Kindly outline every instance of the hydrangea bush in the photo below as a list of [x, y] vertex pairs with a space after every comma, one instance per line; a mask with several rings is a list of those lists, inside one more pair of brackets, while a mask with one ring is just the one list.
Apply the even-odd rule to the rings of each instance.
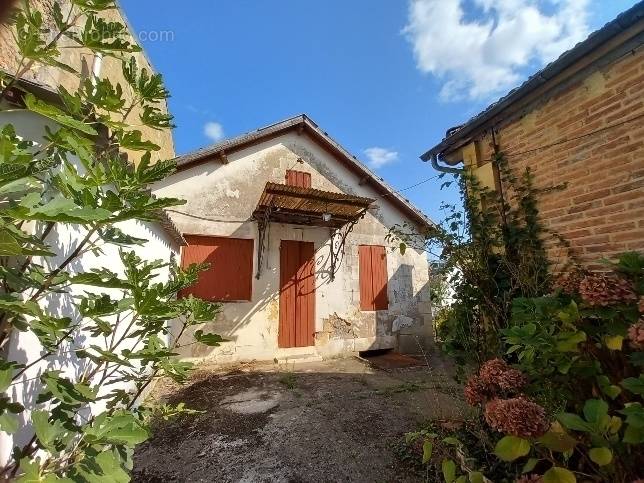
[[[477, 433], [474, 443], [460, 436], [439, 439], [435, 433], [422, 435], [431, 454], [451, 449], [438, 470], [446, 482], [508, 481], [521, 483], [638, 482], [644, 475], [644, 373], [644, 255], [631, 252], [622, 254], [614, 264], [606, 261], [609, 272], [591, 273], [576, 269], [560, 277], [553, 292], [546, 297], [514, 299], [510, 325], [501, 331], [502, 354], [483, 363], [463, 388], [466, 401], [479, 410]], [[493, 463], [477, 454], [480, 445], [496, 456], [497, 462]]]

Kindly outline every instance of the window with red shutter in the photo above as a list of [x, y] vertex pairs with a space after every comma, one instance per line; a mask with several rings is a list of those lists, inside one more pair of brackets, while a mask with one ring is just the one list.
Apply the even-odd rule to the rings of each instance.
[[311, 174], [302, 171], [290, 170], [286, 170], [286, 184], [292, 186], [296, 186], [306, 188], [311, 188]]
[[250, 301], [252, 297], [253, 259], [253, 240], [236, 238], [193, 235], [183, 235], [188, 245], [182, 248], [182, 268], [194, 263], [210, 263], [209, 269], [199, 274], [198, 283], [182, 291], [182, 297], [190, 294], [202, 299], [213, 301]]
[[387, 271], [386, 252], [384, 246], [363, 245], [359, 245], [359, 274], [360, 296], [360, 308], [365, 311], [388, 310], [387, 282], [388, 278]]

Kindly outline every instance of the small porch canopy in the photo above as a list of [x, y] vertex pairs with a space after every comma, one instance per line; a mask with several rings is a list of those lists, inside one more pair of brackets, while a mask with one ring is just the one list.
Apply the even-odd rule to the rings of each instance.
[[374, 201], [374, 199], [314, 189], [268, 182], [265, 187], [253, 215], [256, 220], [264, 219], [269, 222], [286, 223], [291, 224], [339, 228], [362, 217], [367, 209]]
[[258, 223], [259, 236], [257, 278], [260, 276], [264, 247], [265, 234], [270, 222], [323, 227], [329, 228], [333, 238], [337, 231], [345, 227], [339, 241], [334, 240], [331, 244], [331, 279], [335, 276], [336, 263], [343, 249], [346, 238], [355, 223], [363, 217], [369, 207], [375, 200], [369, 198], [302, 187], [268, 182], [253, 213], [253, 217]]

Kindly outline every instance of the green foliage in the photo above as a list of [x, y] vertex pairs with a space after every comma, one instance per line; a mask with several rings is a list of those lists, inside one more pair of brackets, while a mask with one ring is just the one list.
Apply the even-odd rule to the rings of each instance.
[[[425, 250], [438, 260], [436, 266], [440, 267], [440, 274], [433, 274], [454, 290], [454, 301], [450, 307], [452, 313], [444, 315], [445, 324], [437, 329], [443, 348], [448, 352], [464, 360], [473, 359], [479, 363], [499, 352], [499, 331], [507, 327], [511, 316], [512, 300], [519, 297], [534, 297], [546, 294], [552, 284], [548, 271], [549, 263], [545, 253], [544, 242], [549, 236], [561, 242], [557, 234], [548, 232], [539, 221], [536, 201], [539, 191], [533, 187], [531, 171], [527, 169], [521, 176], [515, 176], [503, 155], [498, 152], [491, 161], [499, 173], [504, 185], [504, 193], [493, 192], [481, 186], [476, 177], [464, 173], [458, 178], [464, 209], [448, 204], [440, 205], [446, 213], [445, 220], [420, 235], [407, 226], [395, 226], [386, 238], [396, 247], [401, 243]], [[442, 186], [449, 186], [454, 181], [446, 181]], [[514, 198], [512, 203], [508, 202], [509, 197]]]
[[586, 289], [584, 297], [575, 291], [564, 293], [558, 290], [548, 296], [514, 299], [512, 306], [512, 316], [507, 328], [502, 329], [505, 357], [530, 376], [530, 384], [524, 390], [527, 395], [542, 403], [554, 422], [549, 431], [522, 447], [512, 435], [503, 436], [497, 443], [495, 454], [505, 461], [529, 456], [526, 472], [538, 471], [545, 481], [576, 481], [575, 473], [589, 474], [598, 481], [630, 481], [638, 477], [643, 463], [641, 447], [644, 442], [644, 409], [641, 402], [644, 391], [644, 377], [637, 363], [643, 347], [630, 335], [642, 309], [638, 304], [643, 294], [639, 284], [644, 268], [641, 256], [629, 252], [610, 265], [621, 276], [627, 278], [635, 293], [627, 299], [614, 298], [612, 303], [597, 307], [593, 302], [597, 297]]
[[505, 436], [497, 442], [495, 449], [495, 453], [502, 461], [513, 461], [528, 454], [531, 447], [530, 442], [524, 439], [513, 436]]
[[[74, 75], [79, 74], [59, 61], [63, 48], [86, 49], [112, 57], [122, 64], [125, 84], [109, 79], [79, 78], [77, 90], [58, 89], [59, 101], [55, 104], [24, 91], [24, 108], [49, 120], [40, 144], [20, 138], [11, 124], [0, 127], [0, 276], [3, 288], [0, 298], [0, 348], [6, 356], [8, 342], [18, 332], [27, 332], [40, 346], [40, 357], [24, 365], [0, 358], [0, 430], [9, 433], [18, 431], [18, 415], [33, 428], [33, 437], [24, 446], [13, 449], [13, 461], [0, 470], [2, 478], [23, 482], [48, 481], [128, 481], [133, 447], [149, 438], [151, 421], [193, 412], [182, 404], [147, 408], [140, 400], [154, 379], [165, 376], [184, 383], [193, 367], [190, 363], [177, 360], [175, 351], [186, 328], [194, 328], [196, 342], [215, 347], [225, 340], [218, 335], [201, 331], [197, 326], [214, 319], [219, 306], [193, 297], [178, 297], [181, 291], [195, 282], [207, 265], [195, 265], [182, 269], [170, 262], [140, 257], [147, 241], [126, 233], [124, 221], [156, 222], [164, 208], [183, 203], [177, 199], [157, 198], [150, 193], [150, 184], [168, 177], [176, 169], [175, 162], [151, 157], [160, 148], [145, 137], [143, 127], [156, 130], [172, 128], [172, 118], [162, 109], [168, 95], [160, 76], [138, 66], [133, 53], [140, 51], [123, 24], [105, 20], [101, 13], [114, 7], [113, 0], [73, 0], [69, 3], [52, 1], [49, 20], [25, 1], [14, 17], [12, 26], [18, 46], [19, 67], [11, 76], [3, 75], [0, 96], [4, 97], [10, 89], [20, 89], [19, 78], [38, 63], [55, 67]], [[30, 381], [38, 392], [35, 405], [29, 413], [9, 395], [22, 393], [10, 388]], [[83, 256], [104, 256], [109, 266], [84, 270]], [[78, 234], [67, 252], [59, 254], [58, 237], [67, 232]], [[121, 153], [125, 148], [141, 155], [136, 166], [127, 163]], [[68, 359], [74, 371], [55, 362]], [[65, 304], [64, 317], [57, 306]]]

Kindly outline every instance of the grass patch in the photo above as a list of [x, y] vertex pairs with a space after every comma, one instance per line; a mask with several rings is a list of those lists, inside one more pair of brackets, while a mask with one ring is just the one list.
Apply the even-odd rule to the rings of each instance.
[[294, 372], [288, 372], [283, 374], [279, 377], [279, 382], [284, 385], [287, 389], [292, 390], [296, 388], [297, 386], [297, 378]]
[[427, 386], [424, 384], [413, 382], [405, 382], [398, 385], [392, 386], [382, 389], [377, 390], [376, 394], [389, 396], [394, 394], [405, 393], [412, 393], [427, 389]]

